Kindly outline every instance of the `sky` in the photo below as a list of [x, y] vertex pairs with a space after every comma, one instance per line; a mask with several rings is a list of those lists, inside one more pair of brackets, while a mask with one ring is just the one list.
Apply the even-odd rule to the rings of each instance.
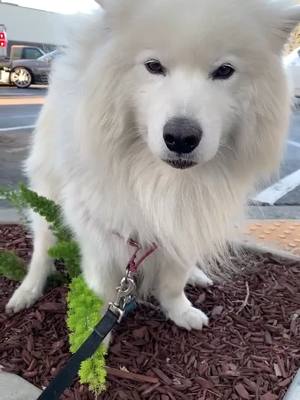
[[72, 14], [80, 12], [87, 13], [91, 12], [98, 7], [97, 3], [93, 0], [2, 0], [3, 3], [7, 2], [8, 3], [19, 4], [17, 5], [28, 7], [39, 9], [67, 14]]

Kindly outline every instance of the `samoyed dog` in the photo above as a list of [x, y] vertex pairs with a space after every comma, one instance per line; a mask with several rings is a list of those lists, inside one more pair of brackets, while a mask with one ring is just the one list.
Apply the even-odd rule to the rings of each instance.
[[[300, 20], [300, 10], [289, 0], [99, 0], [103, 9], [80, 24], [63, 55], [55, 63], [48, 97], [39, 119], [26, 167], [32, 189], [60, 204], [66, 221], [79, 243], [82, 257], [82, 272], [89, 287], [107, 301], [112, 301], [132, 250], [126, 240], [133, 237], [145, 248], [155, 241], [159, 249], [141, 268], [139, 291], [142, 295], [152, 294], [156, 297], [167, 316], [179, 326], [188, 329], [200, 329], [209, 322], [207, 316], [191, 304], [184, 292], [187, 281], [206, 286], [212, 282], [208, 276], [215, 272], [216, 261], [226, 259], [228, 245], [236, 234], [235, 225], [242, 220], [248, 196], [259, 179], [267, 177], [278, 168], [285, 142], [290, 110], [290, 95], [281, 60], [282, 51], [289, 34]], [[34, 250], [28, 274], [7, 305], [7, 311], [17, 311], [32, 304], [41, 295], [46, 278], [54, 267], [46, 252], [54, 240], [45, 221], [33, 213]]]

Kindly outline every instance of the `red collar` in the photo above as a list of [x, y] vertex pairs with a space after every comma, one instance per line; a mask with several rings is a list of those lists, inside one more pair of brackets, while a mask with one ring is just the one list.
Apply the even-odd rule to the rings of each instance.
[[150, 246], [138, 260], [136, 260], [138, 253], [142, 250], [142, 246], [136, 241], [132, 239], [128, 239], [128, 244], [134, 248], [136, 248], [135, 249], [134, 253], [130, 259], [127, 267], [130, 272], [132, 273], [136, 273], [139, 267], [144, 261], [144, 260], [157, 250], [158, 246], [154, 243]]
[[[135, 274], [137, 271], [139, 267], [145, 260], [147, 258], [153, 253], [157, 250], [158, 246], [154, 243], [150, 246], [138, 260], [136, 260], [138, 253], [142, 251], [142, 247], [140, 243], [136, 240], [129, 238], [127, 241], [128, 245], [134, 248], [135, 250], [128, 263], [127, 268], [128, 272]], [[122, 235], [117, 232], [113, 231], [113, 234], [117, 236], [121, 239], [125, 240], [125, 239]]]

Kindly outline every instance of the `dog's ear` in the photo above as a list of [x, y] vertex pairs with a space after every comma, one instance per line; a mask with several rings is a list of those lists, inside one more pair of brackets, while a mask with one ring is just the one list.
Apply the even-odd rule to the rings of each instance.
[[284, 45], [287, 41], [289, 36], [296, 27], [300, 22], [300, 5], [295, 5], [295, 1], [285, 0], [269, 0], [269, 5], [268, 14], [266, 17], [266, 26], [269, 26], [271, 28], [272, 38], [272, 45], [273, 49], [277, 52], [281, 52]]

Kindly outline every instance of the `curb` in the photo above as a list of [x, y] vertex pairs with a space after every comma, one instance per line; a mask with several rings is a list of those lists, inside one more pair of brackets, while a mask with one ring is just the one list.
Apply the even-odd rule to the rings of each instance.
[[43, 105], [45, 101], [45, 98], [40, 96], [27, 96], [29, 95], [22, 97], [7, 97], [1, 96], [0, 99], [0, 106], [17, 105]]
[[283, 400], [296, 400], [300, 399], [300, 369], [299, 369], [287, 392]]
[[267, 220], [270, 219], [278, 219], [295, 220], [300, 219], [300, 206], [296, 205], [268, 206], [252, 205], [247, 208], [248, 214], [248, 218], [251, 219]]
[[18, 212], [13, 208], [0, 208], [0, 225], [11, 224], [18, 224], [22, 223], [22, 220]]
[[3, 371], [0, 371], [1, 400], [35, 400], [41, 394], [41, 390], [19, 376], [15, 374], [8, 373]]

